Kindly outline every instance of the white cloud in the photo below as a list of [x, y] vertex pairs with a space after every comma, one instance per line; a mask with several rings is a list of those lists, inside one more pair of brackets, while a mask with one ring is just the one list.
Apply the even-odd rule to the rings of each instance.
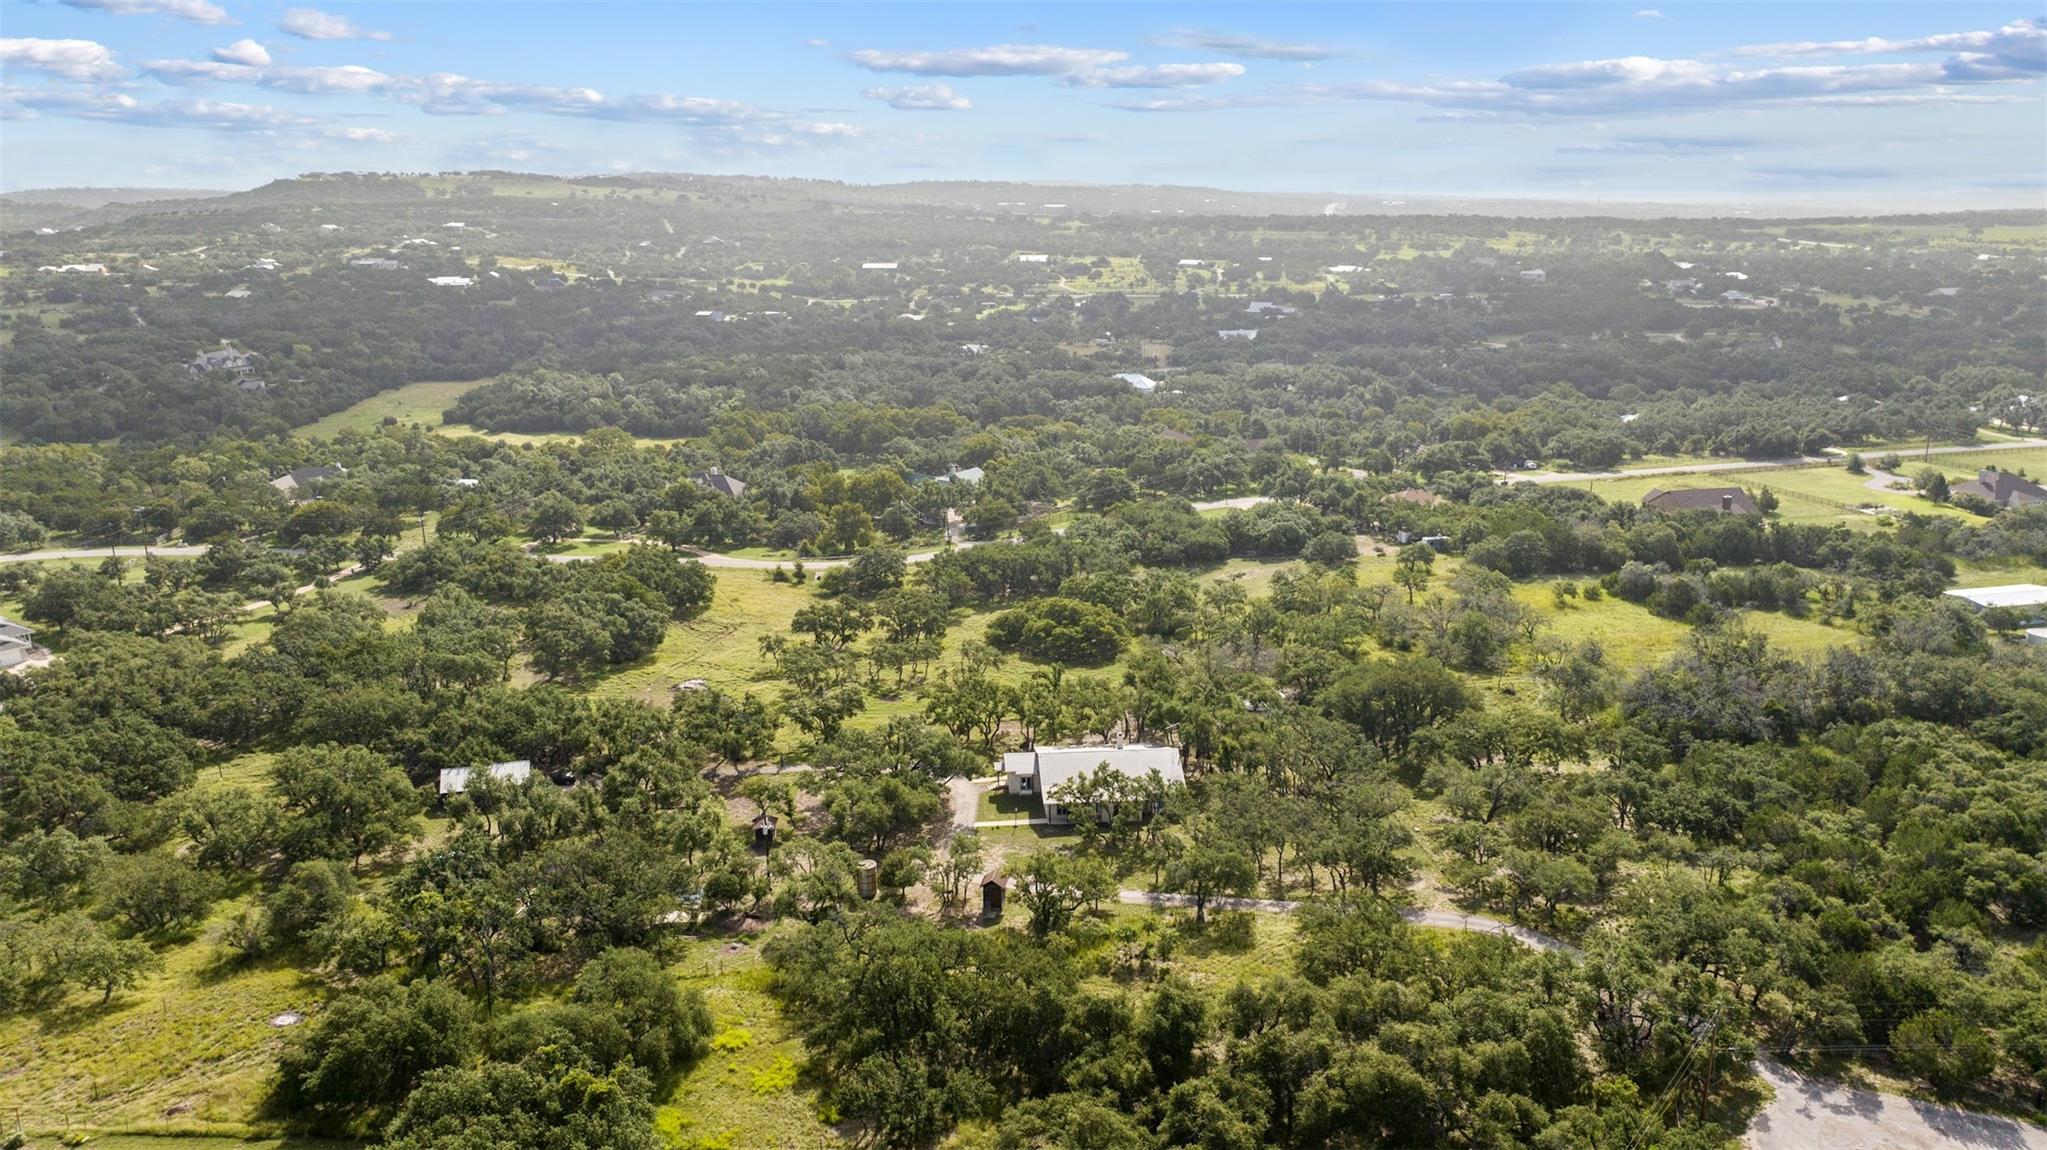
[[1898, 40], [1875, 37], [1846, 41], [1796, 41], [1744, 46], [1733, 50], [1733, 55], [1754, 56], [1892, 54], [1961, 51], [1989, 53], [2030, 61], [2036, 69], [2047, 69], [2047, 22], [2039, 19], [2021, 19], [1996, 30], [1941, 34]]
[[822, 48], [830, 46], [830, 41], [826, 39], [818, 37], [810, 37], [803, 42], [810, 47]]
[[225, 10], [207, 0], [62, 0], [66, 5], [76, 8], [98, 10], [120, 15], [162, 15], [210, 26], [235, 23]]
[[44, 88], [29, 90], [16, 89], [5, 92], [4, 105], [10, 118], [34, 118], [44, 113], [82, 119], [153, 127], [242, 132], [273, 132], [319, 126], [318, 119], [271, 106], [206, 100], [142, 102], [123, 92]]
[[394, 100], [433, 115], [501, 116], [516, 110], [548, 115], [627, 122], [667, 123], [692, 131], [699, 143], [780, 145], [847, 138], [861, 134], [852, 124], [802, 121], [789, 114], [733, 100], [660, 94], [610, 96], [594, 88], [500, 82], [451, 73], [419, 75], [391, 74], [360, 65], [318, 66], [258, 65], [215, 60], [170, 59], [150, 62], [142, 69], [148, 75], [169, 84], [233, 83], [303, 95], [368, 95]]
[[1166, 46], [1204, 49], [1242, 58], [1305, 62], [1329, 59], [1341, 54], [1329, 46], [1313, 43], [1277, 41], [1250, 36], [1188, 29], [1184, 29], [1167, 36], [1154, 38], [1152, 42]]
[[325, 129], [322, 134], [325, 138], [339, 141], [348, 142], [387, 144], [399, 142], [402, 138], [399, 134], [384, 129], [353, 126], [337, 126]]
[[1843, 45], [1857, 45], [1855, 53], [1935, 52], [1962, 45], [1977, 49], [1944, 60], [1745, 65], [1717, 59], [1669, 59], [1639, 56], [1538, 65], [1488, 80], [1446, 79], [1422, 83], [1388, 81], [1290, 86], [1257, 93], [1171, 97], [1121, 102], [1113, 106], [1139, 112], [1192, 112], [1359, 101], [1408, 102], [1435, 109], [1430, 119], [1527, 119], [1705, 112], [1728, 108], [1795, 105], [1842, 106], [1972, 105], [2005, 102], [2019, 97], [1967, 91], [1971, 86], [2033, 81], [2047, 77], [2047, 25], [2024, 20], [1993, 32], [1955, 34], [1910, 41], [1865, 41], [1758, 46], [1744, 55], [1850, 54]]
[[116, 62], [112, 51], [96, 41], [76, 39], [0, 38], [0, 65], [9, 71], [22, 70], [39, 72], [69, 80], [87, 82], [111, 79], [120, 76], [123, 70]]
[[930, 76], [970, 76], [1065, 75], [1113, 65], [1128, 59], [1128, 53], [1112, 50], [1043, 45], [1002, 44], [988, 47], [933, 51], [894, 52], [867, 48], [850, 53], [847, 59], [868, 70]]
[[324, 40], [363, 39], [386, 41], [391, 39], [390, 33], [365, 29], [347, 17], [310, 8], [295, 8], [287, 11], [279, 24], [280, 31], [303, 39]]
[[224, 47], [214, 49], [211, 54], [216, 61], [255, 67], [266, 66], [272, 63], [272, 56], [262, 45], [253, 39], [244, 38]]
[[971, 109], [972, 105], [968, 98], [955, 92], [949, 85], [939, 83], [901, 87], [876, 87], [867, 89], [863, 94], [866, 98], [881, 101], [898, 110], [911, 111], [958, 111]]
[[1658, 20], [1665, 20], [1669, 18], [1659, 10], [1655, 9], [1642, 9], [1634, 13], [1635, 17], [1639, 19]]
[[1245, 74], [1245, 68], [1239, 64], [1223, 62], [1150, 65], [1136, 65], [1087, 70], [1067, 77], [1066, 82], [1079, 86], [1094, 88], [1182, 88], [1218, 83]]

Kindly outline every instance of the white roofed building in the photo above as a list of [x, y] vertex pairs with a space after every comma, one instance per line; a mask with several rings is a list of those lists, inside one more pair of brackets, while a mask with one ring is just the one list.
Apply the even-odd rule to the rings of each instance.
[[[1155, 774], [1163, 785], [1184, 785], [1185, 776], [1178, 748], [1140, 744], [1101, 746], [1042, 747], [1003, 755], [1001, 765], [1008, 794], [1041, 798], [1047, 820], [1058, 823], [1071, 822], [1071, 813], [1053, 797], [1072, 780], [1102, 767], [1134, 781], [1149, 781]], [[1106, 820], [1113, 812], [1098, 810], [1097, 816]]]
[[2047, 621], [2047, 586], [2027, 583], [1977, 588], [1949, 590], [1944, 594], [1964, 601], [1981, 610], [2001, 607], [2017, 611], [2030, 622]]
[[[524, 784], [531, 775], [532, 767], [529, 760], [518, 760], [493, 764], [483, 769], [487, 771], [490, 777], [508, 781], [516, 785]], [[473, 773], [478, 768], [457, 767], [440, 769], [437, 792], [442, 795], [463, 793], [467, 788]]]

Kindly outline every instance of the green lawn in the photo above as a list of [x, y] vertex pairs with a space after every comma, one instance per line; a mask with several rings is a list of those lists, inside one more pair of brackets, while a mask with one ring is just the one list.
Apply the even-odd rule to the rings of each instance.
[[371, 431], [387, 417], [395, 418], [400, 425], [418, 423], [429, 428], [439, 428], [443, 422], [443, 412], [463, 394], [482, 384], [484, 380], [417, 382], [379, 393], [351, 406], [296, 429], [297, 433], [309, 437], [330, 437], [344, 430]]

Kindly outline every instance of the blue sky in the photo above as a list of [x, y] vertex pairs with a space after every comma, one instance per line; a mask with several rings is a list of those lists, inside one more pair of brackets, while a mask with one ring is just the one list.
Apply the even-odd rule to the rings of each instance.
[[1796, 201], [1875, 209], [2042, 205], [2047, 189], [2047, 16], [2014, 4], [1403, 4], [695, 5], [652, 3], [256, 4], [222, 0], [5, 0], [0, 3], [0, 184], [9, 189], [65, 185], [243, 187], [302, 171], [497, 168], [573, 173], [663, 170], [810, 176], [866, 182], [983, 178], [1198, 184], [1264, 190], [1722, 202]]

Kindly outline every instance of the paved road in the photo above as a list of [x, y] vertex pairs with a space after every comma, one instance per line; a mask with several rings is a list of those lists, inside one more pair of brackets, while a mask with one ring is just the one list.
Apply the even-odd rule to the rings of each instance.
[[[95, 559], [116, 555], [123, 558], [139, 558], [151, 555], [163, 557], [194, 558], [203, 555], [207, 549], [204, 545], [177, 545], [154, 547], [122, 546], [107, 548], [51, 549], [0, 555], [0, 564], [64, 559]], [[769, 560], [740, 557], [684, 547], [681, 553], [713, 568], [752, 570], [769, 570], [790, 565], [795, 560]], [[1196, 512], [1224, 509], [1243, 509], [1272, 501], [1270, 496], [1246, 496], [1220, 500], [1193, 502]], [[817, 570], [845, 566], [850, 558], [803, 559], [806, 570]], [[927, 562], [942, 552], [939, 548], [908, 554], [907, 561], [911, 563]], [[576, 562], [596, 558], [588, 555], [548, 555], [547, 559], [554, 562]], [[963, 549], [976, 545], [972, 540], [956, 540], [954, 548]]]
[[195, 558], [204, 554], [207, 549], [203, 544], [147, 547], [133, 546], [69, 549], [52, 549], [0, 555], [0, 563], [12, 563], [67, 559], [103, 559], [113, 555], [123, 558], [141, 558], [149, 556], [187, 558]]
[[1797, 466], [1801, 464], [1827, 462], [1826, 457], [1790, 457], [1781, 459], [1741, 460], [1702, 464], [1680, 465], [1608, 471], [1504, 473], [1506, 481], [1536, 484], [1579, 483], [1588, 481], [1746, 470], [1765, 468]]
[[1754, 1119], [1743, 1141], [1748, 1150], [2032, 1150], [2047, 1150], [2047, 1130], [2012, 1120], [1845, 1086], [1800, 1074], [1764, 1056], [1755, 1062], [1756, 1073], [1773, 1088], [1774, 1098]]
[[[1575, 483], [1599, 480], [1747, 470], [1834, 461], [1844, 457], [1848, 449], [1833, 448], [1826, 455], [1757, 460], [1735, 460], [1723, 462], [1633, 469], [1573, 472], [1504, 473], [1506, 481], [1540, 484]], [[2047, 438], [2031, 438], [2001, 443], [1951, 445], [1894, 452], [1904, 459], [1933, 455], [1965, 454], [2047, 447]], [[1864, 456], [1881, 453], [1863, 452]]]

